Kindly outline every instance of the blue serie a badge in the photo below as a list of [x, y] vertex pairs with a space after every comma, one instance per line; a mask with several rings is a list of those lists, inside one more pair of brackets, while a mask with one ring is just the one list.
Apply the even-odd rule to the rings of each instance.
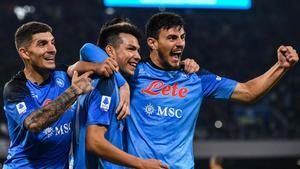
[[101, 100], [100, 109], [100, 110], [104, 111], [108, 111], [109, 109], [109, 108], [111, 101], [111, 97], [107, 96], [102, 96]]

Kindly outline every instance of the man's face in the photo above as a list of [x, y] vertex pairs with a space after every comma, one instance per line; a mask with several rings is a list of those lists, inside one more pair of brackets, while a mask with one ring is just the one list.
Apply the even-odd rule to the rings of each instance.
[[33, 66], [31, 67], [42, 69], [49, 69], [51, 70], [55, 68], [55, 57], [56, 53], [55, 42], [53, 35], [49, 32], [44, 32], [46, 33], [38, 33], [33, 35], [32, 38], [31, 44], [27, 47], [24, 48], [24, 54], [26, 55], [25, 59]]
[[119, 47], [116, 47], [116, 60], [119, 66], [120, 70], [124, 75], [131, 76], [133, 75], [135, 70], [138, 63], [141, 59], [141, 57], [139, 53], [139, 49], [140, 49], [139, 43], [136, 37], [130, 34], [126, 33], [120, 33], [119, 36], [120, 40], [121, 38], [122, 43], [117, 46]]
[[159, 35], [159, 37], [157, 41], [157, 50], [158, 56], [156, 59], [157, 62], [153, 62], [159, 65], [156, 65], [164, 69], [176, 69], [180, 67], [180, 63], [182, 54], [185, 47], [185, 33], [184, 28], [176, 27], [172, 27], [174, 28], [166, 29], [161, 29]]

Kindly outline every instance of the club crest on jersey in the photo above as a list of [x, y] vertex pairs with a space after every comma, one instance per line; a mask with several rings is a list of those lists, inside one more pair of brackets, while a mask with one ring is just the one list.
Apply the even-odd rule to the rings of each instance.
[[56, 78], [56, 82], [59, 87], [63, 88], [65, 84], [64, 82], [65, 81], [60, 78]]
[[16, 107], [19, 114], [22, 114], [26, 112], [27, 108], [25, 102], [21, 102], [17, 104]]
[[109, 109], [109, 108], [111, 101], [111, 97], [107, 96], [102, 96], [100, 105], [100, 109], [104, 111], [108, 111]]

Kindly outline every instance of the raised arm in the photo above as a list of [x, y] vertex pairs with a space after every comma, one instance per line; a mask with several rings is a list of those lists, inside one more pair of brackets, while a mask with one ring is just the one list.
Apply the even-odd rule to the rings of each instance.
[[78, 73], [76, 72], [75, 71], [72, 80], [72, 85], [63, 93], [57, 98], [56, 99], [45, 106], [33, 112], [25, 119], [24, 124], [25, 128], [26, 128], [32, 132], [38, 132], [44, 129], [59, 119], [66, 110], [70, 108], [70, 107], [75, 101], [80, 94], [90, 92], [93, 88], [91, 85], [91, 79], [88, 77], [93, 73], [91, 72], [87, 72], [84, 74], [78, 77]]
[[246, 82], [244, 83], [238, 83], [231, 97], [231, 99], [244, 102], [251, 102], [255, 101], [269, 91], [280, 79], [285, 73], [285, 72], [296, 64], [299, 59], [296, 50], [294, 49], [290, 46], [280, 46], [277, 51], [277, 55], [278, 61], [266, 72], [262, 75]]
[[107, 58], [101, 63], [96, 63], [83, 61], [79, 61], [69, 67], [67, 71], [69, 76], [72, 77], [74, 71], [76, 71], [80, 73], [80, 74], [86, 72], [91, 71], [96, 74], [100, 76], [106, 77], [110, 77], [114, 72], [118, 71], [119, 68], [115, 60], [111, 58]]
[[129, 154], [119, 149], [106, 140], [104, 136], [107, 130], [106, 127], [98, 125], [90, 125], [87, 129], [86, 142], [86, 146], [87, 150], [104, 159], [117, 164], [120, 165], [134, 168], [139, 169], [168, 169], [167, 165], [162, 163], [161, 161], [153, 159], [142, 159]]
[[[91, 62], [96, 63], [102, 63], [108, 58], [109, 58], [105, 51], [104, 51], [99, 47], [91, 43], [87, 43], [83, 45], [83, 46], [80, 50], [80, 60], [83, 61]], [[126, 82], [126, 81], [122, 75], [118, 72], [115, 72], [115, 75], [118, 86], [119, 87], [123, 86]]]
[[[118, 86], [120, 89], [120, 101], [117, 110], [118, 114], [119, 113], [117, 118], [120, 120], [120, 119], [124, 119], [126, 116], [130, 115], [130, 111], [129, 107], [130, 103], [130, 90], [129, 85], [124, 78], [119, 72], [115, 72], [115, 76]], [[85, 61], [97, 63], [103, 63], [107, 61], [108, 55], [102, 49], [95, 45], [90, 43], [85, 43], [87, 44], [84, 44], [80, 51], [80, 60]]]

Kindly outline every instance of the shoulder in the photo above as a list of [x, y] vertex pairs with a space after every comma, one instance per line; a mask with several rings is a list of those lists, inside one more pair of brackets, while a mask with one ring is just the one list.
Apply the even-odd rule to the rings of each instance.
[[5, 100], [12, 101], [16, 101], [23, 98], [31, 93], [26, 85], [27, 80], [23, 71], [21, 71], [12, 77], [12, 79], [5, 84], [3, 92], [3, 97]]
[[104, 95], [108, 96], [112, 95], [115, 89], [115, 86], [116, 84], [114, 80], [114, 77], [113, 76], [109, 78], [103, 78], [100, 80], [98, 82], [96, 86], [96, 89], [101, 93], [99, 94]]
[[199, 76], [206, 76], [211, 75], [213, 74], [209, 71], [205, 69], [202, 69], [202, 68], [197, 72], [195, 73]]

